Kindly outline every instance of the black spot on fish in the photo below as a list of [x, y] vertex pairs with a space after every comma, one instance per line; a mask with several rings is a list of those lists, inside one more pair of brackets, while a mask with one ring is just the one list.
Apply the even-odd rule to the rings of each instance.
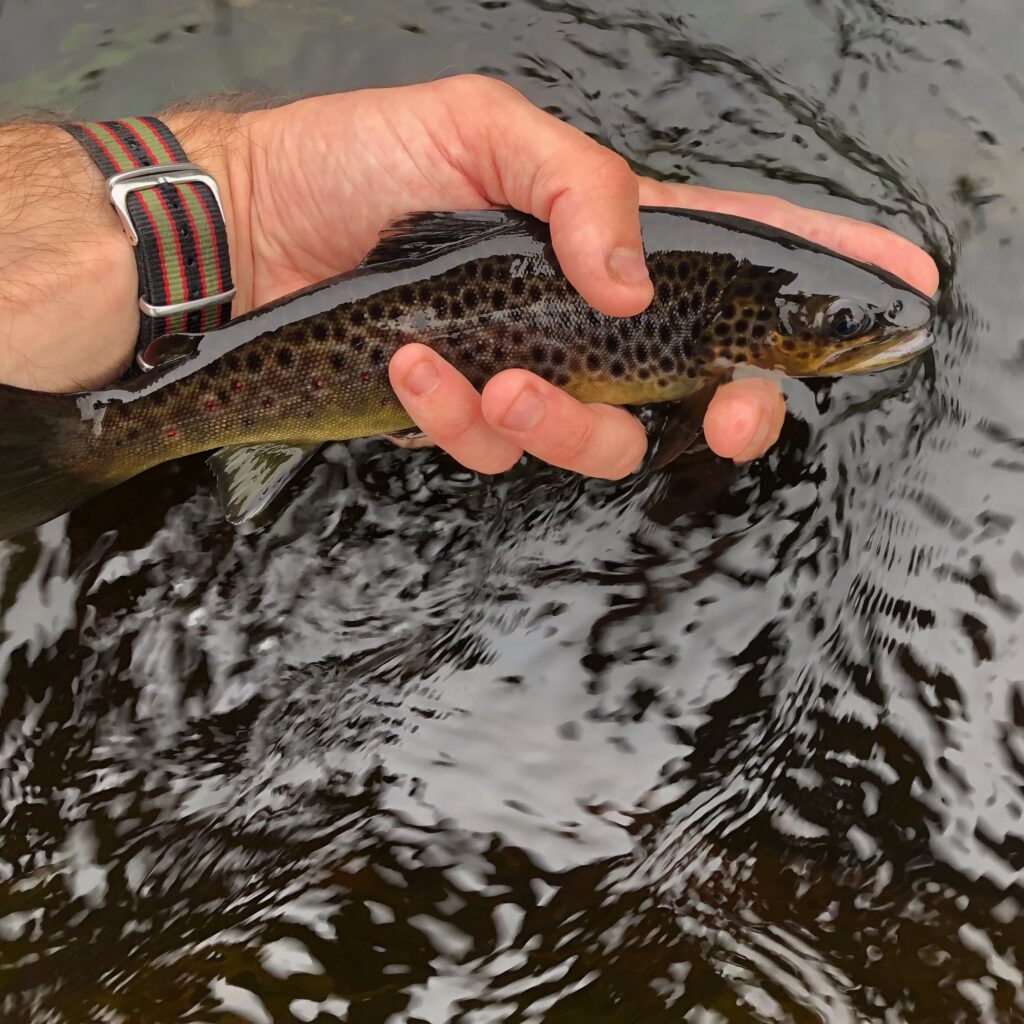
[[538, 364], [545, 362], [547, 358], [547, 351], [542, 345], [534, 345], [531, 351], [531, 357], [534, 362]]
[[463, 304], [458, 300], [452, 300], [450, 307], [450, 314], [453, 318], [457, 318], [463, 316]]
[[666, 373], [671, 372], [674, 367], [674, 363], [673, 359], [667, 356], [663, 356], [659, 361], [658, 365], [661, 370]]
[[740, 364], [748, 362], [747, 356], [744, 352], [739, 352], [734, 355], [733, 359], [735, 363]]
[[491, 263], [485, 261], [480, 268], [480, 275], [481, 280], [488, 282], [494, 277], [494, 269]]
[[495, 309], [502, 309], [506, 302], [506, 292], [501, 288], [495, 288], [491, 296], [493, 305]]
[[723, 317], [730, 320], [736, 316], [736, 307], [734, 303], [729, 303], [721, 311]]
[[240, 367], [238, 356], [234, 353], [229, 353], [225, 356], [224, 363], [228, 370], [232, 372], [237, 372]]
[[522, 343], [525, 337], [524, 332], [520, 327], [513, 327], [510, 332], [510, 337], [513, 343], [517, 345]]
[[736, 286], [735, 293], [739, 298], [747, 298], [753, 295], [754, 291], [753, 285], [748, 281], [742, 281]]
[[257, 353], [252, 351], [246, 358], [246, 367], [252, 372], [258, 372], [262, 367], [262, 357]]
[[222, 404], [227, 404], [230, 397], [229, 392], [224, 388], [219, 388], [215, 390], [215, 395], [218, 401]]
[[345, 367], [346, 361], [344, 354], [340, 352], [334, 352], [330, 357], [330, 363], [333, 369], [341, 371]]
[[704, 286], [708, 282], [709, 274], [707, 267], [703, 264], [698, 267], [696, 275], [696, 279], [699, 285]]
[[328, 333], [327, 325], [321, 318], [313, 321], [310, 328], [313, 338], [318, 342], [323, 342], [327, 339]]
[[542, 297], [542, 290], [538, 284], [534, 283], [529, 286], [528, 294], [531, 302], [538, 302]]
[[371, 319], [378, 320], [382, 317], [384, 311], [383, 306], [380, 302], [372, 302], [368, 307], [368, 313]]
[[671, 290], [668, 284], [664, 282], [660, 282], [657, 287], [657, 296], [660, 301], [667, 302], [671, 296]]
[[676, 276], [681, 281], [687, 280], [690, 275], [691, 271], [690, 265], [686, 260], [680, 259], [676, 265]]
[[438, 296], [433, 301], [433, 305], [435, 310], [440, 317], [446, 315], [448, 308], [447, 300], [442, 296]]
[[749, 322], [745, 319], [738, 319], [735, 324], [735, 331], [740, 334], [745, 334], [749, 328]]
[[637, 372], [638, 378], [642, 380], [647, 380], [651, 375], [651, 371], [646, 367], [640, 367]]
[[462, 296], [463, 301], [467, 308], [475, 306], [478, 296], [476, 290], [472, 288], [468, 288], [463, 291]]
[[751, 330], [751, 334], [754, 339], [761, 340], [767, 335], [767, 329], [761, 324], [755, 324]]
[[216, 376], [218, 371], [216, 363], [207, 363], [202, 369], [202, 373], [207, 377], [211, 378]]
[[565, 351], [559, 348], [554, 348], [551, 352], [550, 358], [553, 365], [558, 366], [564, 365], [566, 358]]
[[492, 351], [492, 359], [497, 364], [501, 364], [505, 358], [505, 349], [500, 345], [496, 345]]
[[766, 322], [771, 319], [771, 311], [768, 307], [763, 307], [756, 313], [756, 319], [762, 322]]
[[667, 323], [662, 322], [659, 326], [658, 331], [658, 337], [661, 343], [668, 344], [672, 337], [672, 333], [671, 326]]
[[571, 379], [569, 374], [564, 371], [559, 371], [555, 376], [553, 381], [556, 386], [563, 387], [569, 384]]
[[290, 349], [286, 348], [278, 348], [275, 354], [277, 362], [280, 366], [285, 368], [290, 366], [293, 361], [293, 355]]
[[636, 357], [637, 361], [642, 363], [647, 361], [648, 355], [648, 347], [644, 344], [639, 344], [636, 348]]
[[705, 296], [708, 301], [714, 301], [718, 296], [720, 292], [720, 286], [717, 280], [712, 279], [708, 283], [705, 289]]
[[360, 308], [354, 308], [350, 311], [349, 318], [350, 323], [355, 326], [360, 326], [364, 324], [366, 319], [365, 313]]
[[679, 315], [685, 317], [690, 314], [692, 306], [691, 299], [689, 295], [684, 294], [678, 301], [676, 309]]
[[792, 338], [786, 337], [781, 342], [781, 347], [786, 351], [791, 352], [795, 350], [796, 346], [795, 342]]
[[166, 395], [164, 391], [156, 391], [151, 396], [153, 404], [157, 406], [163, 406], [166, 402]]
[[400, 287], [398, 294], [401, 301], [407, 305], [413, 302], [415, 298], [415, 292], [412, 286], [408, 285]]
[[525, 284], [523, 280], [517, 277], [518, 278], [513, 278], [509, 286], [511, 291], [514, 296], [519, 297], [523, 295], [525, 290]]
[[586, 358], [586, 367], [592, 371], [595, 371], [599, 369], [601, 365], [601, 358], [595, 353], [589, 353]]
[[611, 333], [606, 335], [604, 342], [604, 346], [607, 352], [611, 354], [614, 354], [618, 352], [620, 347], [620, 340], [615, 334]]
[[420, 302], [425, 303], [429, 302], [432, 294], [432, 290], [429, 284], [424, 283], [419, 285], [417, 292], [418, 298]]
[[383, 361], [383, 352], [380, 346], [374, 346], [370, 353], [370, 360], [376, 365], [380, 365]]
[[357, 335], [352, 338], [350, 345], [354, 351], [359, 352], [365, 348], [366, 340], [364, 336], [360, 335]]
[[620, 377], [624, 376], [626, 370], [625, 365], [622, 361], [617, 359], [612, 362], [609, 368], [610, 372], [613, 377]]
[[731, 333], [731, 328], [729, 324], [723, 321], [719, 321], [714, 327], [713, 332], [716, 337], [723, 338], [727, 336]]

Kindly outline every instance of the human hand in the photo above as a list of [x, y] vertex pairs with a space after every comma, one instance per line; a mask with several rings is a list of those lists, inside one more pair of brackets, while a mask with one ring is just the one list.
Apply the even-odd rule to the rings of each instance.
[[[314, 98], [242, 116], [248, 164], [230, 175], [235, 225], [235, 270], [242, 305], [260, 304], [356, 265], [375, 243], [380, 230], [400, 215], [421, 210], [512, 206], [550, 222], [553, 245], [564, 272], [583, 297], [603, 313], [625, 316], [641, 312], [653, 295], [643, 260], [638, 213], [639, 204], [691, 207], [738, 214], [781, 227], [862, 260], [882, 265], [928, 294], [937, 287], [938, 273], [930, 257], [911, 242], [873, 225], [800, 208], [779, 199], [637, 178], [622, 159], [575, 129], [536, 108], [511, 87], [487, 78], [464, 76], [411, 87], [362, 91]], [[503, 471], [527, 451], [546, 461], [585, 474], [616, 479], [639, 465], [647, 443], [642, 426], [622, 408], [582, 404], [525, 370], [512, 369], [496, 375], [479, 395], [463, 376], [424, 345], [407, 345], [393, 357], [390, 380], [404, 406], [426, 435], [468, 467], [485, 472]], [[748, 379], [722, 385], [707, 409], [705, 439], [718, 454], [741, 461], [761, 455], [778, 437], [786, 410], [775, 381]]]

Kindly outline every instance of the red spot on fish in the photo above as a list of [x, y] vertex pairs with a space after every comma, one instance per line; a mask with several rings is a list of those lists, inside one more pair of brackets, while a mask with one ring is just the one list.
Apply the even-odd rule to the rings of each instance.
[[322, 378], [318, 377], [312, 381], [314, 389], [319, 389], [323, 387], [324, 382]]
[[370, 375], [368, 371], [362, 371], [361, 376], [360, 374], [362, 382], [366, 382], [370, 379]]
[[263, 407], [270, 409], [274, 404], [274, 398], [271, 396], [266, 396], [263, 400]]
[[206, 410], [211, 412], [217, 410], [218, 404], [215, 400], [211, 399], [204, 403]]
[[238, 380], [234, 380], [232, 383], [232, 388], [235, 392], [239, 392], [242, 388], [242, 383]]
[[173, 428], [169, 428], [164, 432], [168, 438], [173, 438], [177, 436], [177, 430]]

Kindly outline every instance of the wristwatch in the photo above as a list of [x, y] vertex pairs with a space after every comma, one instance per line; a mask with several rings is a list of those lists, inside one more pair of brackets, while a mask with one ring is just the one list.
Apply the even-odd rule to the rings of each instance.
[[143, 116], [116, 120], [71, 123], [61, 126], [80, 142], [106, 179], [107, 195], [134, 249], [139, 282], [140, 329], [135, 351], [140, 352], [153, 338], [172, 333], [200, 333], [220, 327], [231, 319], [231, 306], [236, 290], [232, 281], [224, 215], [217, 183], [205, 170], [190, 161], [173, 133], [157, 117]]

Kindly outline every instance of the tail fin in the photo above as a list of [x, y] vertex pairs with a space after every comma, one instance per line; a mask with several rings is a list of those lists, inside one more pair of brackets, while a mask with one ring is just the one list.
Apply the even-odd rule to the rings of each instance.
[[89, 438], [78, 407], [76, 396], [33, 392], [0, 385], [0, 540], [46, 522], [72, 509], [92, 495], [111, 486], [112, 481], [89, 479], [89, 462], [95, 460], [87, 448]]

